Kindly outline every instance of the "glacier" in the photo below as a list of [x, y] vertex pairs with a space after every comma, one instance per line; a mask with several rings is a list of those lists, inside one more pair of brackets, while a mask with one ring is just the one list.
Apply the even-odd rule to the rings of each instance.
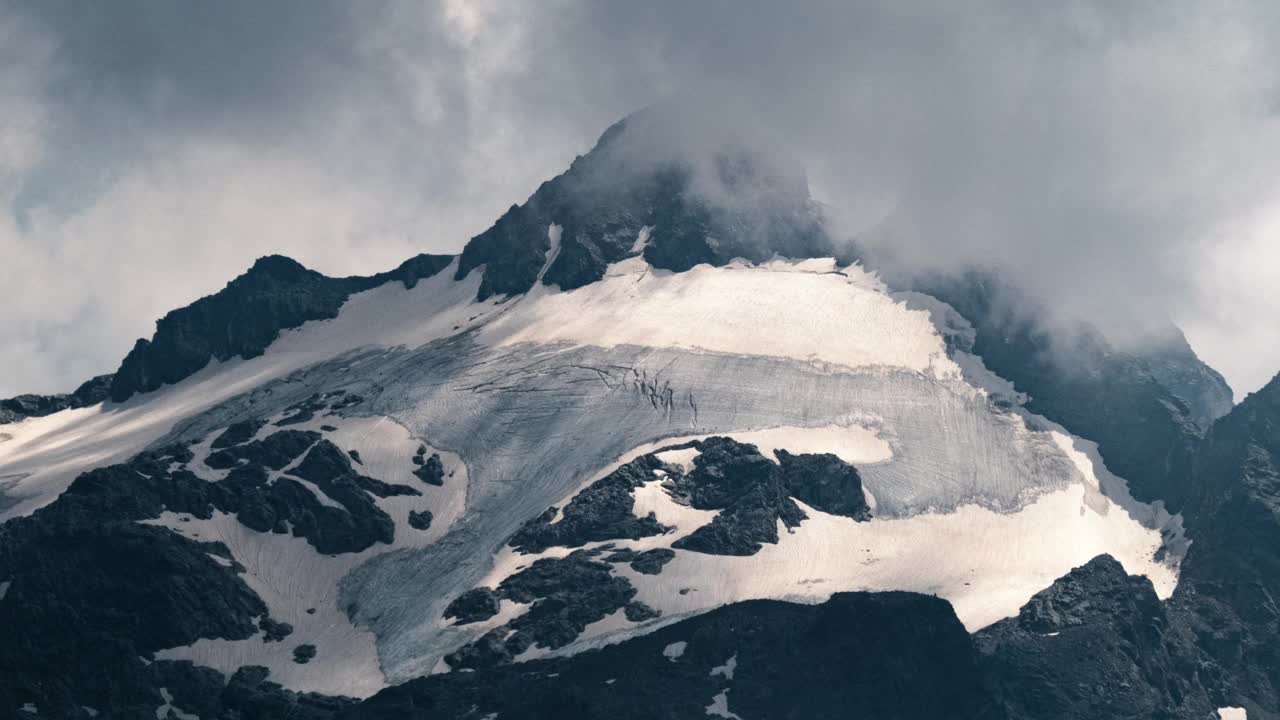
[[[353, 295], [335, 317], [286, 331], [258, 358], [215, 363], [186, 380], [114, 406], [92, 406], [0, 426], [0, 519], [29, 514], [56, 498], [79, 473], [166, 443], [207, 444], [221, 429], [246, 418], [273, 417], [313, 393], [347, 389], [365, 399], [333, 421], [339, 447], [358, 451], [370, 476], [395, 483], [419, 442], [442, 454], [456, 475], [429, 503], [435, 519], [427, 533], [408, 532], [407, 515], [419, 499], [379, 498], [396, 523], [396, 542], [355, 554], [326, 556], [298, 538], [253, 532], [225, 514], [204, 522], [165, 514], [152, 523], [225, 542], [275, 616], [294, 624], [297, 640], [320, 646], [314, 661], [294, 664], [280, 642], [207, 640], [163, 653], [227, 671], [252, 662], [270, 667], [272, 680], [292, 689], [367, 696], [384, 686], [437, 670], [446, 654], [523, 610], [510, 602], [492, 623], [460, 627], [442, 619], [444, 605], [467, 589], [497, 582], [536, 557], [514, 554], [505, 543], [520, 526], [630, 458], [688, 439], [723, 435], [759, 445], [762, 451], [831, 452], [858, 466], [874, 515], [865, 524], [804, 507], [810, 519], [752, 557], [730, 557], [681, 552], [656, 576], [614, 566], [663, 617], [637, 625], [617, 616], [595, 625], [558, 654], [610, 642], [737, 600], [768, 597], [815, 603], [844, 590], [911, 590], [945, 597], [971, 632], [1016, 613], [1031, 595], [1101, 552], [1151, 580], [1162, 598], [1172, 593], [1184, 547], [1180, 517], [1132, 499], [1123, 481], [1107, 471], [1094, 445], [1021, 408], [1016, 391], [948, 340], [965, 330], [939, 301], [893, 294], [872, 273], [829, 260], [740, 262], [671, 274], [633, 257], [611, 265], [601, 281], [568, 291], [539, 284], [523, 295], [475, 301], [479, 272], [454, 280], [452, 267], [407, 289], [393, 283]], [[673, 503], [656, 481], [636, 491], [637, 513], [654, 512], [675, 534], [616, 544], [637, 549], [665, 546], [707, 519], [707, 514]]]

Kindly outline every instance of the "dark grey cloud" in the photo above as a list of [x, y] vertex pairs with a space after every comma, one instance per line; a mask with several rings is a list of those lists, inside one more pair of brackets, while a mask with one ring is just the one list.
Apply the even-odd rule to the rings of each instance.
[[0, 29], [0, 110], [13, 119], [0, 134], [0, 248], [11, 261], [0, 277], [16, 310], [0, 318], [0, 393], [70, 387], [82, 376], [108, 369], [160, 313], [217, 287], [264, 252], [286, 252], [328, 273], [372, 272], [417, 251], [451, 251], [589, 146], [601, 130], [627, 112], [667, 98], [687, 104], [689, 117], [671, 130], [687, 148], [711, 147], [730, 127], [803, 164], [840, 231], [920, 269], [997, 264], [1016, 274], [1065, 316], [1111, 319], [1117, 335], [1132, 332], [1128, 317], [1170, 314], [1187, 327], [1197, 348], [1245, 390], [1258, 385], [1280, 366], [1280, 330], [1273, 330], [1280, 265], [1269, 235], [1280, 227], [1276, 110], [1280, 22], [1272, 4], [1241, 2], [926, 3], [922, 2], [546, 2], [129, 2], [29, 3], [7, 8]]

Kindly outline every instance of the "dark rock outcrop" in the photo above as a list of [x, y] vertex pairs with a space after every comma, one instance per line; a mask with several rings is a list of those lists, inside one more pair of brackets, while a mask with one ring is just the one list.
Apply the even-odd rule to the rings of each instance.
[[754, 446], [716, 437], [699, 443], [700, 455], [696, 458], [694, 469], [674, 483], [672, 494], [685, 500], [694, 508], [705, 510], [721, 510], [712, 521], [673, 543], [673, 548], [718, 555], [752, 555], [764, 544], [776, 544], [778, 540], [777, 524], [780, 519], [786, 528], [796, 528], [807, 516], [792, 500], [782, 480], [779, 466], [758, 452]]
[[869, 520], [871, 515], [863, 490], [861, 477], [856, 468], [842, 461], [833, 454], [811, 454], [793, 455], [783, 450], [776, 450], [784, 483], [793, 497], [816, 509], [832, 514], [850, 517], [856, 520]]
[[713, 437], [693, 444], [701, 451], [694, 463], [694, 469], [672, 483], [671, 493], [697, 509], [721, 511], [711, 522], [673, 543], [670, 547], [711, 554], [730, 555], [752, 555], [764, 544], [778, 543], [778, 520], [788, 529], [797, 527], [808, 517], [792, 498], [797, 496], [817, 509], [865, 520], [870, 518], [857, 470], [832, 455], [793, 455], [779, 450], [777, 463], [763, 456], [754, 445], [740, 443], [724, 437]]
[[423, 461], [422, 455], [416, 455], [413, 460], [417, 466], [413, 472], [416, 477], [429, 485], [440, 486], [444, 484], [445, 475], [442, 461], [438, 453], [434, 453]]
[[247, 442], [255, 437], [259, 430], [266, 425], [266, 419], [251, 419], [232, 424], [215, 439], [210, 446], [212, 450], [219, 450]]
[[314, 644], [302, 644], [295, 647], [293, 654], [294, 662], [301, 664], [305, 664], [315, 657], [317, 650]]
[[1173, 622], [1147, 579], [1128, 575], [1112, 557], [1103, 555], [1074, 570], [1033, 597], [1014, 618], [1003, 620], [980, 631], [975, 637], [992, 687], [1013, 718], [1210, 718], [1213, 708], [1204, 687], [1205, 678], [1194, 641]]
[[283, 256], [261, 257], [247, 272], [229, 283], [223, 290], [167, 314], [157, 322], [157, 330], [151, 340], [139, 339], [111, 380], [110, 399], [120, 403], [137, 393], [147, 392], [181, 380], [205, 367], [212, 360], [225, 361], [237, 356], [248, 359], [261, 355], [282, 330], [298, 327], [307, 321], [334, 318], [349, 295], [397, 280], [412, 288], [418, 280], [437, 274], [452, 261], [452, 256], [418, 255], [392, 271], [368, 277], [329, 278]]
[[[563, 647], [578, 637], [586, 626], [628, 606], [636, 594], [635, 588], [624, 578], [611, 575], [609, 563], [595, 559], [600, 550], [578, 550], [563, 558], [538, 559], [527, 568], [508, 577], [493, 591], [484, 588], [470, 591], [456, 599], [446, 610], [446, 617], [456, 617], [466, 623], [486, 619], [496, 613], [495, 601], [504, 598], [520, 604], [531, 604], [528, 611], [470, 644], [445, 657], [453, 669], [472, 669], [506, 663], [534, 645], [552, 649]], [[631, 613], [645, 617], [644, 609], [637, 608]]]
[[1250, 717], [1280, 717], [1280, 376], [1250, 396], [1212, 427], [1197, 458], [1194, 473], [1198, 493], [1196, 511], [1188, 532], [1193, 541], [1184, 562], [1171, 611], [1195, 636], [1202, 650], [1222, 672], [1221, 688], [1223, 704], [1246, 707]]
[[258, 627], [263, 632], [264, 638], [264, 642], [280, 642], [293, 633], [293, 627], [289, 623], [279, 622], [265, 617], [259, 620]]
[[565, 507], [561, 518], [553, 524], [558, 509], [553, 507], [524, 525], [508, 543], [524, 553], [539, 553], [552, 546], [580, 547], [590, 542], [617, 539], [633, 539], [663, 534], [670, 529], [657, 522], [652, 512], [645, 517], [636, 517], [634, 513], [634, 490], [655, 479], [653, 472], [664, 465], [651, 453], [623, 465], [605, 477], [596, 481], [573, 497]]
[[223, 449], [209, 454], [203, 462], [212, 469], [229, 469], [247, 465], [260, 464], [272, 470], [281, 470], [322, 438], [318, 433], [298, 430], [285, 430], [275, 432], [260, 440], [228, 446]]
[[408, 518], [408, 523], [412, 528], [425, 531], [429, 529], [433, 520], [433, 514], [429, 511], [410, 511]]
[[[166, 688], [173, 698], [173, 705], [192, 715], [202, 718], [246, 718], [304, 720], [328, 720], [342, 710], [355, 704], [354, 699], [290, 691], [268, 680], [268, 669], [260, 666], [244, 666], [227, 678], [222, 673], [186, 662], [158, 661], [151, 665], [151, 680], [155, 686]], [[106, 717], [124, 717], [155, 718], [155, 706], [160, 705], [158, 695], [156, 704], [136, 714], [108, 713], [114, 707], [96, 708]]]
[[634, 570], [642, 574], [653, 575], [660, 574], [663, 566], [675, 558], [675, 552], [666, 548], [658, 548], [639, 552], [628, 549], [615, 550], [605, 557], [605, 562], [618, 563], [627, 563]]
[[[779, 450], [777, 463], [761, 454], [757, 448], [720, 436], [661, 449], [625, 464], [576, 494], [560, 514], [554, 506], [524, 525], [508, 543], [524, 553], [539, 553], [552, 546], [573, 547], [609, 540], [632, 540], [671, 532], [652, 513], [640, 518], [634, 514], [634, 490], [656, 480], [659, 469], [667, 475], [663, 485], [675, 500], [699, 509], [721, 511], [711, 522], [670, 544], [674, 548], [721, 555], [752, 555], [764, 544], [778, 542], [777, 524], [780, 519], [787, 528], [797, 527], [807, 516], [793, 500], [793, 496], [822, 511], [863, 520], [871, 518], [857, 470], [833, 455], [793, 455]], [[658, 459], [660, 452], [693, 447], [701, 451], [688, 475]], [[638, 571], [656, 574], [671, 555], [669, 550], [650, 551], [635, 567]], [[610, 555], [610, 562], [631, 562], [628, 549]]]
[[0, 424], [15, 422], [28, 417], [41, 417], [65, 410], [86, 407], [102, 402], [108, 398], [113, 377], [110, 373], [95, 377], [83, 383], [72, 393], [52, 395], [42, 395], [26, 394], [6, 399], [0, 399]]
[[481, 587], [466, 592], [456, 598], [446, 607], [444, 614], [445, 619], [455, 619], [457, 624], [462, 625], [485, 620], [497, 614], [499, 610], [500, 599], [498, 594], [489, 588]]
[[0, 527], [0, 574], [9, 584], [0, 605], [0, 625], [6, 629], [0, 646], [0, 706], [9, 711], [30, 702], [40, 708], [42, 717], [78, 717], [84, 704], [120, 717], [151, 713], [163, 703], [143, 658], [160, 649], [189, 644], [202, 637], [244, 639], [260, 631], [253, 619], [267, 616], [267, 608], [233, 569], [210, 557], [230, 555], [222, 544], [192, 541], [165, 528], [135, 522], [160, 510], [151, 489], [138, 488], [144, 480], [132, 470], [126, 473], [104, 473], [79, 479], [58, 500], [29, 517], [13, 519]]
[[[751, 601], [723, 607], [624, 642], [571, 656], [423, 677], [382, 692], [341, 715], [344, 720], [484, 717], [493, 715], [510, 720], [578, 718], [662, 718], [703, 720], [719, 694], [726, 693], [727, 710], [746, 718], [874, 718], [881, 720], [939, 718], [999, 720], [1005, 716], [985, 685], [970, 638], [945, 601], [907, 593], [841, 593], [820, 605], [799, 605], [773, 601]], [[687, 643], [675, 659], [663, 652], [674, 643]], [[717, 669], [733, 659], [732, 679]]]

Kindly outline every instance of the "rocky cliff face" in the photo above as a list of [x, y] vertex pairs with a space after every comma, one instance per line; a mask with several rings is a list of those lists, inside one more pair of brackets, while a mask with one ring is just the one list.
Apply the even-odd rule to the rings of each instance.
[[1135, 497], [1145, 501], [1162, 500], [1173, 513], [1183, 509], [1194, 494], [1190, 472], [1192, 460], [1207, 424], [1229, 404], [1230, 391], [1217, 373], [1200, 361], [1189, 348], [1173, 345], [1145, 354], [1119, 351], [1097, 332], [1083, 326], [1074, 331], [1054, 332], [1039, 320], [1043, 316], [1013, 283], [985, 273], [971, 272], [952, 277], [937, 277], [919, 282], [919, 288], [953, 306], [976, 329], [971, 351], [982, 357], [985, 365], [1030, 397], [1025, 407], [1096, 443], [1110, 470], [1127, 480]]
[[435, 275], [453, 260], [450, 256], [419, 255], [391, 271], [368, 277], [329, 278], [283, 256], [270, 256], [259, 259], [248, 271], [228, 284], [223, 290], [170, 313], [158, 321], [156, 333], [151, 340], [139, 339], [111, 380], [110, 399], [120, 403], [135, 394], [150, 391], [192, 375], [213, 360], [226, 361], [233, 357], [250, 358], [261, 355], [282, 330], [297, 327], [307, 321], [333, 318], [350, 295], [397, 279], [410, 289], [421, 279]]
[[984, 672], [1012, 718], [1185, 718], [1210, 717], [1214, 708], [1204, 687], [1214, 679], [1199, 677], [1199, 651], [1183, 629], [1175, 626], [1146, 579], [1127, 575], [1121, 565], [1109, 556], [1101, 556], [1056, 581], [1026, 604], [1016, 617], [998, 622], [974, 636], [982, 655]]
[[1234, 405], [1233, 392], [1220, 373], [1207, 365], [1197, 357], [1181, 331], [1171, 325], [1162, 334], [1144, 346], [1139, 355], [1147, 364], [1153, 377], [1163, 386], [1184, 403], [1192, 419], [1205, 431], [1219, 418], [1231, 411]]
[[1280, 534], [1280, 377], [1249, 397], [1212, 427], [1196, 459], [1195, 472], [1198, 505], [1192, 529], [1193, 545], [1184, 564], [1183, 578], [1174, 600], [1177, 613], [1190, 628], [1223, 680], [1224, 693], [1242, 699], [1252, 717], [1274, 717], [1280, 713]]

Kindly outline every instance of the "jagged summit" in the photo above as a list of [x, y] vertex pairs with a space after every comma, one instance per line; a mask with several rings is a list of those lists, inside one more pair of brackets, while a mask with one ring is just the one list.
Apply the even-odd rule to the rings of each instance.
[[[471, 240], [462, 253], [457, 273], [459, 279], [483, 265], [485, 272], [478, 297], [527, 292], [538, 280], [570, 290], [601, 279], [608, 265], [640, 252], [653, 267], [683, 272], [700, 263], [721, 266], [738, 257], [760, 262], [776, 255], [799, 258], [833, 255], [833, 247], [802, 173], [782, 168], [765, 153], [733, 139], [697, 146], [684, 132], [684, 116], [665, 106], [637, 113], [608, 128], [591, 151], [577, 158], [565, 173], [541, 185], [525, 204], [511, 207], [492, 227]], [[552, 224], [561, 228], [555, 247], [548, 229]]]
[[454, 260], [448, 255], [417, 255], [394, 270], [367, 277], [330, 278], [280, 254], [259, 258], [248, 271], [230, 282], [223, 290], [169, 313], [157, 322], [157, 331], [151, 340], [139, 339], [111, 380], [110, 398], [119, 403], [140, 392], [146, 392], [180, 380], [202, 369], [211, 359], [225, 361], [236, 356], [248, 359], [262, 354], [282, 330], [297, 327], [307, 321], [333, 318], [350, 295], [397, 279], [411, 289], [418, 280], [436, 274]]

